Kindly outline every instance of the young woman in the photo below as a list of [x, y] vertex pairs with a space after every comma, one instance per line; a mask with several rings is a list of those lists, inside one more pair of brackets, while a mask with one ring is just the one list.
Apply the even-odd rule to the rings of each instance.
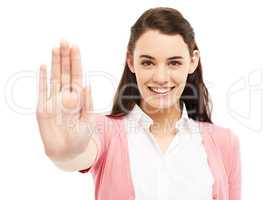
[[100, 200], [156, 200], [174, 199], [195, 200], [240, 200], [241, 186], [241, 170], [239, 144], [239, 138], [229, 129], [213, 124], [211, 119], [210, 102], [208, 91], [203, 81], [199, 50], [196, 43], [193, 29], [187, 20], [175, 8], [159, 7], [145, 11], [131, 28], [131, 33], [127, 51], [124, 71], [115, 96], [111, 113], [107, 115], [93, 112], [90, 87], [82, 85], [82, 74], [79, 50], [77, 46], [70, 47], [66, 41], [62, 41], [59, 48], [53, 48], [50, 93], [48, 97], [46, 65], [42, 65], [40, 69], [39, 97], [37, 113], [37, 119], [46, 154], [61, 169], [67, 171], [91, 172], [95, 182], [95, 199]]

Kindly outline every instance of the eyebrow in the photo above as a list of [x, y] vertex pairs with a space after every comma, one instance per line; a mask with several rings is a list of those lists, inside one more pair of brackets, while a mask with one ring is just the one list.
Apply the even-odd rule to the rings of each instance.
[[[179, 56], [172, 56], [174, 57], [170, 57], [166, 60], [180, 59], [183, 59], [185, 57]], [[155, 60], [155, 58], [151, 56], [147, 55], [140, 55], [140, 58], [145, 57], [143, 58], [148, 58], [154, 60]]]

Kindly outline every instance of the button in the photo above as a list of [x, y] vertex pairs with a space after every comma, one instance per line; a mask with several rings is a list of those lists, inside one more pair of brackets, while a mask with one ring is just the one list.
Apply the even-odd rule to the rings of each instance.
[[217, 199], [217, 194], [213, 194], [212, 200], [213, 199]]

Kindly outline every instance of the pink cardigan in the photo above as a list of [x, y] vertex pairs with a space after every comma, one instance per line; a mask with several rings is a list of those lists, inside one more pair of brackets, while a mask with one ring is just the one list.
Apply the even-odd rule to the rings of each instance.
[[[82, 173], [91, 172], [93, 176], [95, 185], [95, 200], [134, 200], [135, 196], [134, 189], [131, 177], [127, 141], [127, 137], [123, 121], [123, 117], [109, 117], [95, 113], [96, 117], [96, 125], [98, 133], [95, 139], [99, 148], [99, 152], [94, 163], [90, 168], [78, 171]], [[213, 185], [213, 194], [212, 199], [225, 200], [241, 200], [241, 166], [239, 142], [238, 136], [228, 128], [224, 128], [210, 123], [196, 121], [199, 125], [203, 133], [203, 142], [207, 155], [207, 160], [215, 181]]]

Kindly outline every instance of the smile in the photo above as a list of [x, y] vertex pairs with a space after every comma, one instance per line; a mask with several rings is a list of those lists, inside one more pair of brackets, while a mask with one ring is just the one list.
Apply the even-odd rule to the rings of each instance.
[[148, 87], [150, 91], [151, 91], [156, 94], [163, 95], [164, 95], [168, 93], [176, 87], [164, 87], [160, 88], [156, 87]]

